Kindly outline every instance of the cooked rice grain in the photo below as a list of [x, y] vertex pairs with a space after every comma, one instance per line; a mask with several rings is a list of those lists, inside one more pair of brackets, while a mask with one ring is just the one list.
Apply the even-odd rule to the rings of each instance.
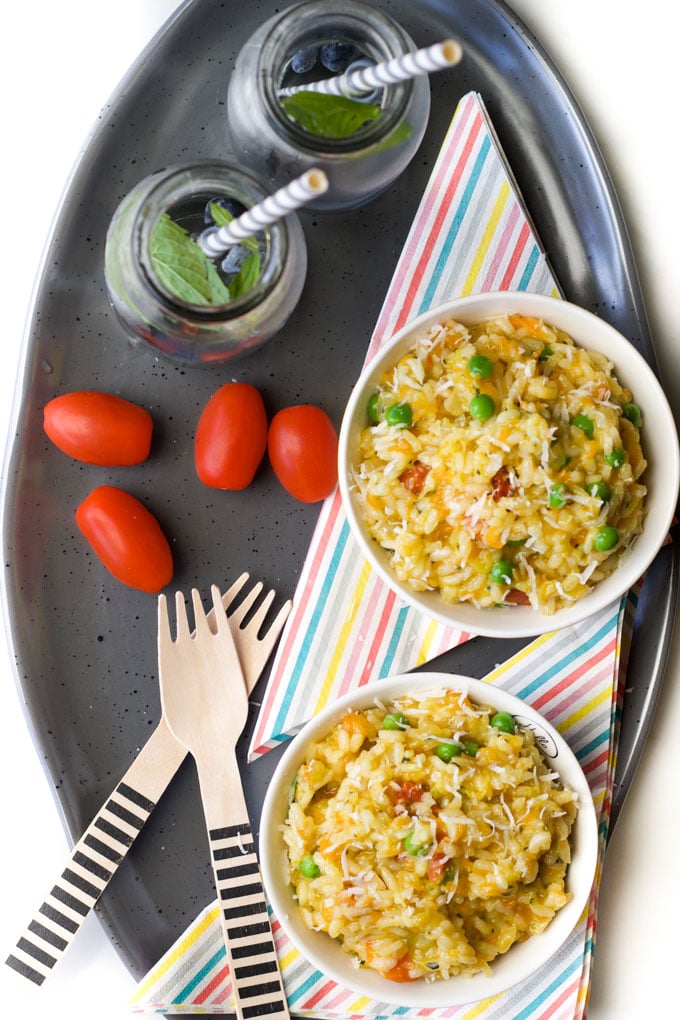
[[[445, 602], [468, 602], [477, 607], [526, 604], [547, 615], [572, 604], [617, 568], [622, 556], [642, 530], [646, 488], [639, 480], [646, 466], [640, 443], [640, 421], [633, 425], [623, 411], [633, 400], [631, 393], [620, 385], [604, 355], [578, 347], [569, 335], [538, 320], [513, 314], [467, 327], [452, 320], [435, 326], [382, 378], [376, 399], [378, 422], [363, 430], [353, 479], [369, 534], [388, 552], [396, 577], [417, 591], [438, 590]], [[476, 420], [470, 413], [470, 402], [480, 393], [492, 397], [495, 412], [486, 420]], [[384, 412], [394, 404], [409, 404], [413, 422], [407, 426], [389, 425]], [[473, 375], [467, 366], [473, 355], [484, 355], [494, 366], [489, 379]], [[619, 538], [611, 549], [598, 550], [596, 537], [603, 526], [614, 526]], [[499, 559], [511, 564], [511, 573], [498, 579], [489, 575]], [[606, 498], [599, 496], [594, 486], [606, 486]], [[585, 418], [587, 431], [572, 423]]]
[[[403, 697], [391, 704], [347, 713], [328, 736], [311, 746], [295, 780], [284, 834], [291, 880], [306, 926], [338, 940], [359, 967], [367, 966], [394, 980], [436, 979], [487, 972], [491, 961], [517, 943], [544, 929], [569, 898], [564, 882], [570, 858], [570, 835], [577, 811], [577, 797], [546, 765], [531, 730], [516, 726], [515, 732], [503, 732], [490, 723], [495, 709], [473, 704], [463, 692], [438, 690]], [[436, 749], [455, 742], [460, 749], [447, 761], [441, 759]], [[395, 729], [385, 729], [385, 717], [398, 712], [407, 720]], [[299, 868], [305, 859], [319, 873], [309, 878]]]

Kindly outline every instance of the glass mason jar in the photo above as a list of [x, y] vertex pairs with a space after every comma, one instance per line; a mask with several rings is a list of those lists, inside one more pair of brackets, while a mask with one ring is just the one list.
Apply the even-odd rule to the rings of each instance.
[[[312, 0], [286, 9], [263, 24], [248, 40], [238, 56], [230, 80], [227, 102], [229, 130], [240, 161], [266, 175], [277, 187], [313, 166], [325, 171], [330, 185], [327, 193], [310, 203], [310, 209], [335, 210], [356, 208], [366, 204], [386, 189], [408, 165], [419, 147], [426, 128], [430, 109], [430, 89], [427, 74], [383, 88], [381, 96], [370, 100], [382, 107], [379, 116], [346, 138], [326, 138], [310, 133], [286, 115], [280, 103], [279, 88], [289, 83], [291, 63], [296, 54], [337, 40], [358, 52], [358, 57], [377, 62], [400, 56], [417, 48], [406, 32], [389, 17], [359, 0]], [[303, 80], [313, 80], [316, 69]]]
[[240, 211], [261, 202], [272, 191], [246, 172], [232, 164], [216, 161], [170, 166], [140, 181], [118, 206], [107, 232], [105, 255], [105, 275], [109, 296], [115, 312], [132, 341], [165, 358], [184, 365], [203, 365], [236, 359], [254, 351], [283, 327], [296, 305], [303, 289], [307, 266], [307, 251], [300, 221], [294, 213], [264, 229], [260, 241], [260, 272], [254, 282], [224, 304], [194, 304], [171, 292], [155, 268], [150, 247], [153, 230], [164, 213], [195, 237], [206, 229], [205, 210], [209, 203], [221, 199]]

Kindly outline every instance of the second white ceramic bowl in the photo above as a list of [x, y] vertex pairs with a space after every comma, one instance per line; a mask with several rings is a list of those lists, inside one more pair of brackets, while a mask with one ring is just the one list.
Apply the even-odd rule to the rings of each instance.
[[[426, 1008], [467, 1004], [499, 993], [517, 983], [550, 960], [575, 927], [589, 898], [595, 874], [598, 850], [597, 820], [590, 789], [579, 763], [564, 739], [539, 713], [517, 697], [489, 683], [464, 676], [425, 672], [396, 676], [368, 684], [332, 703], [306, 724], [290, 744], [276, 768], [264, 802], [260, 828], [260, 859], [264, 882], [274, 913], [294, 945], [314, 966], [343, 986], [381, 1002]], [[465, 691], [472, 701], [512, 714], [520, 724], [532, 728], [551, 767], [578, 795], [580, 804], [572, 835], [572, 858], [566, 880], [571, 899], [558, 913], [543, 932], [511, 947], [509, 951], [492, 962], [490, 975], [462, 976], [431, 982], [394, 983], [369, 968], [357, 969], [335, 939], [306, 927], [286, 878], [285, 847], [281, 830], [287, 815], [293, 781], [310, 745], [326, 736], [349, 710], [374, 707], [376, 698], [386, 704], [400, 695], [445, 688]]]

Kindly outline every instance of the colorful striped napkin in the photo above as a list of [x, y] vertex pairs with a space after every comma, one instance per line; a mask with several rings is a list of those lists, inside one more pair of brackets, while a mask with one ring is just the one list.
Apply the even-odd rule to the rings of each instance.
[[[282, 742], [330, 700], [375, 678], [409, 670], [473, 636], [443, 626], [400, 604], [364, 562], [350, 536], [337, 495], [324, 503], [295, 596], [295, 605], [279, 646], [250, 750], [253, 759]], [[477, 291], [523, 289], [560, 296], [480, 97], [470, 92], [458, 106], [408, 236], [368, 350], [368, 359], [407, 319], [448, 298]], [[637, 600], [635, 592], [582, 623], [537, 639], [485, 677], [525, 699], [554, 723], [575, 751], [589, 780], [600, 819], [600, 863], [606, 840], [618, 735], [618, 718], [632, 614]], [[596, 924], [598, 876], [588, 908], [569, 939], [547, 967], [506, 993], [470, 1006], [428, 1010], [389, 1006], [360, 997], [317, 972], [288, 941], [275, 917], [272, 923], [292, 1015], [303, 1017], [376, 1020], [398, 1016], [469, 1020], [580, 1020], [586, 1008]], [[130, 1005], [133, 1012], [216, 1014], [233, 1012], [217, 903], [209, 905], [140, 983]]]
[[[282, 636], [250, 747], [250, 761], [287, 738], [330, 701], [372, 679], [406, 671], [467, 640], [471, 635], [435, 622], [403, 604], [369, 566], [354, 542], [337, 492], [323, 504], [295, 594], [294, 607]], [[369, 346], [366, 361], [411, 318], [452, 297], [495, 290], [525, 290], [558, 296], [558, 290], [482, 101], [477, 93], [468, 93], [459, 103], [408, 235]]]
[[[486, 680], [521, 697], [544, 715], [560, 731], [577, 755], [593, 793], [600, 823], [600, 866], [605, 845], [614, 772], [618, 707], [623, 684], [616, 681], [623, 675], [636, 596], [632, 594], [576, 626], [541, 637], [487, 675]], [[292, 1016], [346, 1020], [396, 1017], [468, 1020], [581, 1020], [587, 1001], [596, 923], [598, 875], [588, 907], [576, 928], [550, 964], [507, 992], [468, 1006], [430, 1009], [398, 1007], [372, 1001], [336, 984], [314, 968], [290, 943], [273, 916], [272, 926]], [[129, 1005], [134, 1013], [217, 1014], [232, 1012], [230, 980], [220, 926], [220, 908], [216, 902], [201, 913], [194, 923], [140, 983]]]

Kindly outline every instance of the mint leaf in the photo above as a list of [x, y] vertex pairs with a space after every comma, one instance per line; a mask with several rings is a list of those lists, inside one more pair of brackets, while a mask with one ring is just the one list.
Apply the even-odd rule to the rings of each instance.
[[283, 111], [288, 117], [310, 134], [326, 138], [348, 138], [368, 122], [375, 121], [382, 112], [381, 107], [341, 96], [337, 96], [309, 91], [302, 91], [290, 96], [284, 97], [280, 100]]
[[150, 258], [156, 276], [164, 288], [175, 297], [188, 304], [214, 306], [226, 304], [231, 300], [230, 290], [221, 279], [213, 262], [181, 226], [173, 221], [167, 214], [162, 214], [153, 229], [150, 240]]
[[213, 306], [222, 305], [231, 301], [232, 297], [230, 289], [220, 276], [214, 263], [206, 256], [206, 261], [207, 275], [210, 288], [210, 298], [208, 303]]
[[253, 287], [259, 278], [261, 269], [259, 252], [255, 251], [246, 258], [236, 276], [231, 282], [231, 290], [234, 298], [238, 297]]
[[[210, 202], [210, 213], [215, 224], [219, 228], [227, 225], [233, 221], [235, 217], [227, 209], [215, 202]], [[241, 246], [246, 248], [251, 251], [258, 252], [258, 244], [254, 237], [246, 237], [239, 242]]]
[[376, 151], [386, 151], [394, 146], [403, 142], [410, 138], [412, 132], [409, 124], [405, 121], [396, 126], [394, 130], [381, 142], [376, 147]]
[[209, 208], [210, 214], [215, 224], [218, 228], [230, 224], [234, 218], [233, 214], [227, 209], [219, 204], [218, 202], [211, 202]]

